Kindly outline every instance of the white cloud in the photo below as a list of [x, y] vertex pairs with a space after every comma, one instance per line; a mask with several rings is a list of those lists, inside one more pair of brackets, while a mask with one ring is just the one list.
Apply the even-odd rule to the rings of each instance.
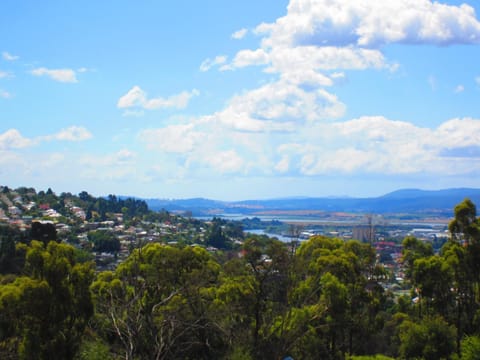
[[346, 76], [344, 72], [336, 72], [332, 74], [331, 73], [331, 77], [334, 79], [344, 79]]
[[311, 46], [306, 46], [302, 47], [295, 47], [291, 48], [285, 47], [278, 47], [271, 51], [272, 67], [277, 71], [283, 72], [295, 67], [302, 69], [325, 70], [335, 70], [339, 69], [360, 70], [371, 68], [375, 68], [379, 69], [388, 67], [386, 60], [381, 52], [377, 50], [350, 47], [337, 47], [327, 46], [323, 47]]
[[279, 48], [273, 49], [270, 53], [271, 64], [267, 71], [274, 73], [280, 73], [283, 79], [287, 79], [294, 84], [301, 85], [307, 85], [315, 87], [322, 86], [332, 86], [336, 75], [337, 80], [342, 72], [334, 72], [332, 76], [327, 76], [327, 71], [338, 70], [336, 69], [361, 70], [372, 68], [380, 69], [391, 67], [387, 63], [382, 53], [377, 50], [361, 49], [357, 49], [352, 47], [340, 48], [307, 46], [309, 47], [283, 48]]
[[[452, 119], [443, 123], [437, 129], [422, 128], [408, 122], [391, 120], [378, 116], [376, 117], [363, 117], [339, 123], [323, 124], [316, 128], [311, 128], [312, 137], [300, 137], [300, 141], [285, 144], [278, 147], [278, 153], [283, 156], [289, 156], [290, 164], [297, 164], [296, 170], [300, 174], [312, 176], [326, 174], [344, 173], [397, 174], [416, 174], [423, 173], [448, 175], [480, 171], [480, 155], [472, 159], [479, 152], [472, 149], [480, 144], [480, 120], [468, 118], [460, 119]], [[463, 148], [469, 159], [464, 159], [444, 155], [461, 153]]]
[[171, 153], [186, 153], [190, 152], [204, 139], [205, 135], [200, 132], [196, 131], [193, 124], [189, 124], [185, 125], [172, 125], [164, 128], [143, 130], [138, 136], [142, 143], [146, 143], [148, 148]]
[[373, 68], [380, 69], [385, 68], [394, 71], [398, 68], [398, 64], [389, 64], [382, 53], [376, 49], [372, 49], [356, 48], [352, 46], [344, 47], [325, 46], [321, 47], [313, 46], [291, 47], [280, 46], [267, 49], [245, 50], [239, 51], [231, 63], [223, 65], [219, 70], [229, 70], [248, 66], [269, 65], [266, 72], [286, 74], [290, 72], [316, 72], [328, 70], [346, 69], [351, 70], [363, 70], [369, 68]]
[[449, 175], [466, 174], [480, 170], [480, 119], [465, 118], [448, 120], [434, 129], [420, 127], [405, 121], [394, 121], [381, 116], [362, 117], [342, 122], [305, 122], [294, 131], [273, 132], [271, 122], [261, 123], [248, 119], [242, 124], [233, 124], [227, 121], [226, 113], [224, 119], [213, 116], [200, 118], [187, 124], [172, 125], [165, 128], [145, 130], [138, 135], [138, 141], [161, 156], [170, 153], [175, 155], [176, 161], [184, 164], [176, 169], [178, 176], [192, 176], [210, 169], [219, 174], [263, 175], [280, 174], [287, 176], [314, 176], [344, 174], [414, 174]]
[[58, 132], [54, 134], [42, 136], [38, 137], [37, 140], [46, 141], [66, 141], [75, 142], [84, 141], [92, 138], [92, 134], [85, 128], [80, 126], [71, 126], [67, 128], [62, 129]]
[[136, 157], [136, 153], [131, 151], [127, 149], [123, 149], [119, 151], [118, 151], [115, 156], [117, 164], [118, 163], [124, 163], [129, 162], [135, 159]]
[[5, 132], [0, 134], [0, 150], [19, 149], [29, 147], [35, 145], [36, 141], [23, 137], [19, 131], [15, 129], [10, 129]]
[[447, 121], [442, 124], [435, 130], [433, 139], [435, 139], [434, 145], [438, 147], [462, 147], [476, 145], [477, 147], [480, 143], [480, 120], [471, 118], [456, 118]]
[[146, 94], [139, 86], [135, 86], [127, 92], [128, 93], [124, 95], [118, 100], [117, 105], [117, 107], [122, 108], [127, 108], [137, 106], [143, 106], [143, 105], [146, 101]]
[[286, 155], [284, 155], [281, 159], [275, 166], [275, 170], [280, 173], [285, 173], [289, 170], [290, 166], [290, 160], [288, 156]]
[[256, 65], [263, 65], [269, 63], [269, 55], [262, 49], [255, 50], [243, 50], [237, 53], [234, 59], [232, 64], [230, 66], [234, 68], [239, 68], [247, 66]]
[[213, 121], [221, 123], [226, 126], [239, 131], [261, 132], [282, 131], [292, 132], [305, 121], [311, 121], [331, 119], [342, 116], [344, 112], [344, 105], [333, 95], [322, 89], [314, 91], [308, 91], [286, 81], [279, 81], [270, 83], [258, 88], [233, 97], [225, 109], [216, 113], [209, 117], [205, 117], [203, 121]]
[[246, 35], [248, 31], [248, 29], [244, 28], [241, 29], [233, 33], [231, 37], [234, 39], [238, 40], [243, 39]]
[[[221, 122], [213, 116], [209, 117], [204, 117], [194, 120], [187, 124], [170, 125], [164, 128], [143, 130], [136, 139], [150, 150], [158, 152], [158, 165], [163, 169], [170, 169], [169, 177], [176, 178], [181, 178], [193, 172], [206, 174], [209, 170], [220, 174], [247, 173], [253, 169], [268, 169], [270, 165], [265, 149], [267, 139], [264, 133], [247, 133], [233, 128], [229, 125]], [[176, 163], [171, 163], [174, 158]], [[173, 155], [167, 157], [167, 153]]]
[[292, 84], [299, 86], [305, 85], [316, 88], [320, 86], [324, 86], [325, 87], [334, 85], [334, 79], [327, 76], [319, 72], [313, 70], [293, 68], [291, 70], [283, 72], [281, 78], [285, 81]]
[[454, 93], [458, 93], [456, 94], [464, 92], [465, 89], [463, 85], [457, 85], [454, 90]]
[[244, 161], [242, 157], [234, 150], [229, 150], [223, 151], [217, 153], [213, 153], [206, 161], [211, 167], [217, 170], [221, 173], [232, 173], [241, 172], [244, 167]]
[[238, 113], [232, 111], [232, 108], [228, 108], [211, 116], [205, 117], [203, 118], [208, 122], [213, 122], [218, 123], [231, 129], [236, 131], [257, 132], [286, 131], [294, 131], [294, 124], [290, 122], [279, 123], [269, 120], [260, 120], [250, 117], [246, 112]]
[[126, 108], [137, 107], [149, 110], [168, 108], [173, 108], [182, 109], [186, 107], [192, 97], [199, 95], [199, 91], [195, 89], [190, 92], [185, 91], [167, 98], [160, 97], [148, 99], [146, 92], [142, 90], [139, 86], [135, 86], [118, 100], [117, 105], [118, 108]]
[[137, 154], [127, 149], [122, 149], [113, 153], [102, 155], [84, 155], [77, 161], [81, 165], [78, 170], [79, 172], [78, 176], [84, 179], [94, 180], [96, 181], [101, 180], [116, 181], [114, 182], [134, 181], [138, 182], [141, 181], [141, 175], [137, 173]]
[[0, 175], [6, 171], [10, 168], [11, 168], [11, 173], [14, 173], [19, 170], [19, 164], [24, 165], [22, 157], [18, 154], [18, 153], [6, 150], [2, 150], [1, 145], [0, 146]]
[[[345, 114], [346, 106], [331, 92], [324, 89], [342, 82], [346, 76], [344, 70], [386, 69], [395, 72], [400, 64], [390, 62], [381, 51], [380, 46], [390, 43], [425, 43], [439, 45], [447, 45], [453, 43], [480, 43], [480, 26], [471, 7], [464, 5], [459, 7], [443, 5], [425, 0], [399, 0], [354, 2], [342, 0], [291, 0], [287, 15], [269, 24], [262, 24], [256, 27], [255, 33], [262, 36], [260, 48], [239, 50], [229, 64], [223, 56], [216, 60], [207, 59], [200, 68], [205, 71], [216, 65], [220, 65], [219, 70], [224, 70], [263, 65], [267, 73], [279, 75], [277, 79], [231, 98], [224, 109], [200, 119], [197, 125], [205, 126], [213, 124], [227, 132], [245, 132], [270, 134], [280, 133], [305, 136], [305, 140], [310, 140], [314, 130], [321, 128], [318, 122], [338, 119]], [[366, 160], [375, 150], [352, 149], [337, 149], [332, 154], [341, 158], [355, 155]], [[293, 157], [283, 154], [280, 161], [272, 157], [266, 161], [280, 171], [293, 170]], [[303, 164], [315, 164], [318, 156], [308, 156], [304, 153]], [[407, 128], [412, 124], [387, 122], [392, 129]], [[381, 162], [371, 163], [370, 168], [378, 168], [389, 161], [383, 157]], [[378, 120], [367, 122], [371, 125], [377, 125], [377, 133], [385, 127]], [[335, 126], [326, 124], [321, 131], [334, 132]], [[309, 173], [322, 168], [317, 165], [305, 166]], [[436, 80], [432, 75], [429, 79], [432, 89], [436, 89]], [[407, 144], [399, 144], [404, 154], [408, 154]], [[370, 136], [376, 136], [374, 132], [363, 130]], [[404, 172], [408, 166], [402, 166]], [[330, 141], [323, 137], [324, 142]]]
[[92, 136], [88, 130], [82, 127], [72, 126], [71, 127], [64, 129], [53, 135], [39, 136], [33, 139], [24, 137], [17, 129], [12, 129], [8, 130], [2, 134], [0, 134], [0, 150], [19, 149], [25, 148], [37, 145], [43, 141], [50, 141], [54, 140], [63, 141], [83, 141], [91, 138]]
[[8, 52], [4, 51], [3, 53], [2, 51], [2, 56], [4, 60], [10, 61], [14, 61], [19, 59], [19, 56], [17, 56], [13, 55]]
[[208, 58], [201, 63], [200, 67], [200, 71], [205, 72], [211, 69], [212, 67], [217, 66], [224, 64], [227, 60], [227, 57], [222, 55], [218, 56], [216, 56], [213, 60], [209, 58]]
[[59, 153], [50, 153], [52, 154], [48, 154], [41, 158], [41, 161], [39, 165], [43, 168], [54, 168], [59, 166], [66, 158], [65, 154]]
[[340, 134], [353, 140], [358, 140], [363, 139], [369, 141], [392, 141], [396, 139], [403, 141], [409, 141], [408, 136], [411, 136], [413, 133], [418, 134], [414, 137], [427, 135], [425, 131], [411, 123], [402, 121], [395, 121], [387, 119], [381, 116], [366, 116], [359, 118], [344, 122], [333, 124], [332, 128]]
[[70, 83], [74, 83], [78, 82], [75, 71], [71, 69], [49, 69], [42, 67], [31, 70], [31, 74], [35, 76], [47, 76], [54, 80], [59, 82]]
[[117, 152], [100, 156], [87, 155], [83, 156], [80, 162], [81, 164], [97, 170], [100, 167], [120, 167], [128, 164], [132, 165], [136, 158], [137, 154], [127, 149], [122, 149]]
[[377, 47], [384, 44], [393, 43], [406, 43], [413, 44], [424, 43], [440, 45], [448, 45], [454, 43], [469, 43], [476, 44], [480, 42], [480, 24], [475, 17], [475, 12], [473, 8], [465, 4], [458, 6], [452, 6], [426, 0], [347, 1], [343, 0], [320, 0], [316, 1], [300, 0], [291, 0], [288, 6], [288, 14], [271, 24], [262, 24], [255, 30], [259, 33], [269, 33], [269, 38], [265, 40], [264, 46], [278, 46], [280, 43], [289, 47], [310, 45], [321, 46], [346, 46], [351, 45], [365, 47]]
[[[476, 153], [472, 148], [480, 144], [480, 119], [452, 119], [433, 129], [419, 126], [407, 121], [394, 121], [381, 116], [366, 116], [346, 121], [340, 120], [346, 114], [346, 107], [331, 88], [346, 79], [346, 71], [372, 69], [396, 71], [400, 65], [387, 59], [381, 47], [391, 43], [447, 45], [457, 43], [480, 43], [480, 24], [476, 19], [473, 9], [467, 5], [451, 6], [425, 0], [348, 1], [344, 0], [291, 0], [287, 15], [270, 24], [261, 24], [254, 31], [262, 37], [258, 48], [239, 50], [228, 63], [226, 55], [204, 60], [200, 67], [201, 72], [217, 66], [220, 71], [262, 65], [270, 80], [257, 87], [237, 94], [228, 100], [224, 108], [212, 114], [164, 128], [143, 130], [136, 139], [161, 157], [162, 172], [167, 173], [173, 167], [164, 165], [164, 154], [170, 154], [179, 163], [176, 174], [179, 178], [195, 172], [203, 173], [213, 170], [220, 174], [232, 173], [269, 175], [279, 173], [287, 177], [333, 175], [341, 173], [357, 174], [457, 174], [480, 171], [480, 158], [471, 160]], [[135, 87], [119, 100], [118, 106], [124, 108], [135, 107], [146, 108], [150, 101], [142, 89]], [[470, 163], [457, 157], [465, 147]], [[437, 79], [433, 75], [428, 80], [433, 90], [437, 89]], [[233, 38], [240, 38], [246, 34], [239, 33]], [[158, 103], [166, 102], [160, 97]]]
[[479, 76], [475, 78], [475, 82], [479, 85], [480, 85], [480, 76]]
[[319, 85], [324, 86], [326, 74], [319, 74], [323, 70], [382, 68], [397, 71], [399, 63], [389, 63], [379, 49], [380, 45], [395, 43], [448, 45], [455, 43], [480, 43], [480, 23], [475, 17], [474, 9], [468, 5], [452, 6], [424, 0], [349, 1], [341, 0], [290, 0], [287, 15], [278, 19], [273, 23], [263, 23], [256, 27], [255, 33], [263, 36], [260, 48], [239, 50], [231, 63], [222, 65], [219, 70], [226, 70], [255, 65], [268, 65], [267, 72], [278, 73], [284, 78], [311, 79], [310, 84], [319, 79]]
[[59, 132], [49, 137], [52, 139], [63, 141], [74, 141], [74, 142], [87, 140], [93, 137], [92, 136], [92, 135], [86, 128], [78, 126], [73, 126], [63, 129]]

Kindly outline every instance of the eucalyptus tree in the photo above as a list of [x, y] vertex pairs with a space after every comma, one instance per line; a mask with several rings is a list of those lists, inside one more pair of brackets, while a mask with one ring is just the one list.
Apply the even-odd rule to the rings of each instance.
[[94, 274], [92, 263], [76, 263], [75, 248], [68, 245], [51, 242], [46, 245], [42, 242], [33, 240], [29, 246], [23, 244], [17, 245], [19, 254], [25, 254], [25, 264], [21, 276], [3, 277], [0, 287], [0, 325], [3, 330], [0, 334], [0, 347], [3, 354], [24, 359], [73, 359], [81, 343], [84, 330], [88, 321], [93, 314], [93, 305], [89, 290]]
[[153, 359], [188, 358], [207, 359], [213, 357], [223, 348], [219, 327], [211, 320], [211, 306], [220, 266], [204, 249], [197, 247], [187, 247], [181, 248], [153, 243], [133, 251], [129, 258], [114, 271], [101, 273], [92, 285], [96, 308], [97, 330], [111, 340], [113, 347], [119, 348], [126, 359]]

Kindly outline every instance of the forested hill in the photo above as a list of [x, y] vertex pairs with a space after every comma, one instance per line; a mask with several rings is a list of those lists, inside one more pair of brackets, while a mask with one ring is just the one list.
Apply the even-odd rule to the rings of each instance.
[[381, 214], [392, 213], [412, 213], [420, 214], [431, 213], [452, 217], [454, 205], [466, 198], [470, 198], [475, 203], [480, 203], [480, 189], [464, 188], [457, 188], [431, 191], [414, 189], [403, 189], [379, 197], [365, 198], [326, 197], [322, 198], [301, 197], [264, 200], [253, 200], [230, 202], [225, 202], [200, 198], [193, 199], [173, 200], [149, 199], [145, 200], [151, 209], [165, 209], [171, 211], [190, 211], [197, 215], [212, 213], [231, 213], [254, 214], [262, 211], [285, 210], [318, 210], [340, 212], [377, 213]]

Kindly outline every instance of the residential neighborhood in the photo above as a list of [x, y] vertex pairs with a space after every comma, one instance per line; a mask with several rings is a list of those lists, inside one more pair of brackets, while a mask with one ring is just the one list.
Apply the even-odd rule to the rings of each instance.
[[[0, 186], [0, 224], [11, 225], [27, 235], [33, 223], [50, 224], [55, 228], [58, 239], [72, 244], [79, 249], [91, 252], [100, 270], [113, 269], [127, 257], [133, 249], [150, 242], [197, 244], [202, 244], [205, 240], [205, 236], [209, 223], [170, 214], [166, 212], [150, 214], [150, 220], [121, 213], [107, 213], [101, 216], [95, 209], [87, 220], [87, 212], [92, 212], [77, 196], [63, 194], [58, 197], [52, 193], [47, 195], [42, 192], [37, 193], [32, 189], [11, 190], [4, 186]], [[88, 236], [96, 232], [111, 234], [119, 243], [119, 251], [102, 251], [96, 248]], [[216, 249], [212, 247], [208, 247], [212, 252]], [[48, 203], [48, 198], [54, 202]]]

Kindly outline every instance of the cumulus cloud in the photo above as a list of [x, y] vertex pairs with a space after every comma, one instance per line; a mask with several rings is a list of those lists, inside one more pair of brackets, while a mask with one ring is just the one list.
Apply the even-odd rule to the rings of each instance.
[[289, 156], [291, 163], [298, 164], [297, 169], [299, 174], [312, 176], [316, 175], [342, 173], [362, 173], [405, 174], [422, 173], [445, 174], [466, 173], [479, 170], [475, 163], [465, 166], [458, 157], [446, 155], [455, 155], [459, 151], [451, 151], [454, 149], [470, 147], [469, 161], [476, 152], [471, 151], [471, 147], [476, 146], [480, 140], [480, 120], [468, 118], [448, 120], [435, 129], [423, 128], [408, 122], [391, 120], [380, 116], [373, 117], [363, 117], [339, 123], [323, 124], [315, 132], [316, 141], [304, 138], [304, 141], [288, 143], [278, 147], [278, 153], [283, 156]]
[[358, 70], [362, 70], [370, 68], [382, 69], [390, 66], [381, 52], [374, 49], [367, 49], [351, 47], [337, 47], [327, 46], [323, 47], [309, 46], [304, 47], [286, 48], [277, 48], [271, 52], [272, 68], [279, 72], [284, 72], [288, 71], [293, 67], [302, 69], [325, 70], [335, 70], [339, 69]]
[[255, 33], [262, 37], [261, 46], [257, 49], [248, 49], [240, 50], [231, 62], [222, 66], [221, 70], [233, 69], [254, 65], [268, 65], [267, 72], [281, 73], [283, 77], [293, 70], [310, 74], [325, 70], [348, 69], [385, 68], [395, 72], [399, 64], [389, 63], [380, 50], [381, 46], [392, 43], [445, 45], [454, 44], [480, 44], [480, 22], [476, 19], [474, 9], [468, 5], [452, 6], [426, 0], [403, 0], [369, 1], [321, 0], [317, 1], [301, 0], [290, 0], [287, 14], [272, 23], [262, 23], [255, 28]]
[[[237, 53], [232, 64], [228, 67], [235, 68], [239, 68], [247, 66], [256, 65], [263, 65], [269, 63], [269, 55], [262, 49], [258, 49], [256, 50], [243, 50]], [[227, 66], [222, 68], [227, 70]]]
[[234, 150], [229, 150], [211, 154], [211, 156], [205, 159], [208, 164], [213, 168], [221, 173], [236, 173], [241, 171], [244, 167], [244, 159]]
[[336, 72], [332, 74], [331, 75], [332, 79], [345, 79], [346, 76], [344, 72]]
[[36, 143], [35, 141], [25, 137], [21, 135], [21, 133], [16, 129], [10, 129], [5, 132], [0, 134], [0, 150], [20, 149], [32, 146]]
[[53, 135], [49, 136], [49, 139], [53, 139], [63, 141], [72, 141], [76, 142], [79, 141], [84, 141], [92, 138], [92, 135], [86, 128], [78, 126], [72, 126], [67, 128], [66, 128]]
[[404, 121], [394, 121], [381, 116], [366, 116], [359, 118], [344, 122], [333, 124], [332, 126], [334, 130], [343, 136], [351, 139], [358, 140], [363, 139], [370, 142], [375, 141], [384, 142], [388, 140], [401, 139], [408, 141], [408, 137], [414, 133], [418, 135], [414, 137], [427, 135], [425, 131], [411, 123]]
[[[292, 168], [287, 155], [277, 160], [278, 155], [273, 150], [267, 150], [265, 144], [277, 143], [275, 138], [296, 137], [299, 130], [312, 123], [337, 119], [345, 114], [345, 106], [335, 95], [318, 86], [318, 84], [331, 85], [334, 78], [342, 78], [342, 74], [314, 78], [313, 83], [306, 78], [283, 77], [252, 90], [246, 91], [231, 98], [223, 109], [212, 114], [193, 119], [185, 124], [176, 124], [157, 129], [147, 129], [139, 133], [137, 140], [153, 151], [158, 151], [159, 154], [173, 154], [183, 160], [184, 165], [176, 170], [182, 173], [197, 166], [201, 169], [210, 168], [222, 174], [261, 172], [272, 173], [276, 171], [286, 173]], [[143, 98], [141, 92], [131, 98]], [[312, 83], [312, 86], [304, 87], [298, 85]]]
[[[234, 126], [230, 123], [209, 117], [204, 117], [188, 124], [171, 125], [165, 128], [145, 130], [139, 134], [138, 140], [150, 149], [161, 154], [171, 153], [181, 157], [189, 170], [209, 168], [221, 174], [243, 174], [268, 175], [275, 173], [287, 176], [314, 176], [342, 174], [439, 174], [452, 175], [480, 171], [480, 119], [462, 118], [448, 120], [435, 128], [421, 127], [406, 121], [391, 120], [381, 116], [365, 116], [342, 122], [306, 122], [296, 131], [276, 132], [268, 131], [246, 132], [245, 126]], [[257, 130], [258, 123], [246, 123], [249, 130]], [[182, 167], [182, 172], [186, 171], [186, 167]], [[271, 126], [267, 121], [266, 127]]]
[[363, 47], [376, 47], [390, 43], [404, 43], [413, 44], [424, 43], [440, 45], [448, 45], [454, 43], [463, 43], [478, 44], [480, 40], [480, 24], [476, 18], [474, 9], [470, 5], [453, 6], [425, 0], [396, 0], [355, 2], [342, 0], [321, 0], [317, 1], [297, 0], [291, 0], [288, 6], [288, 14], [284, 17], [277, 19], [275, 23], [267, 24], [262, 24], [255, 30], [260, 33], [268, 33], [270, 37], [266, 41], [266, 46], [281, 44], [289, 46], [303, 46], [307, 45], [324, 46], [346, 46], [351, 45]]
[[276, 46], [268, 49], [262, 48], [254, 50], [241, 50], [237, 53], [232, 62], [222, 66], [219, 70], [230, 70], [250, 66], [267, 65], [266, 72], [287, 75], [292, 72], [317, 73], [317, 76], [326, 76], [320, 71], [341, 70], [362, 70], [370, 68], [381, 69], [387, 69], [394, 71], [398, 68], [398, 64], [388, 62], [380, 50], [360, 48], [349, 46], [345, 47], [323, 46], [321, 47], [312, 45], [299, 47]]
[[[345, 70], [385, 69], [394, 71], [400, 66], [387, 60], [381, 50], [382, 45], [393, 43], [448, 45], [452, 43], [480, 43], [480, 25], [472, 8], [466, 5], [458, 6], [443, 5], [426, 0], [401, 0], [353, 2], [342, 0], [321, 0], [313, 2], [306, 0], [291, 0], [286, 15], [271, 23], [262, 23], [254, 29], [261, 38], [260, 48], [239, 50], [228, 64], [224, 56], [212, 60], [208, 59], [200, 66], [203, 72], [215, 65], [220, 65], [219, 70], [228, 70], [263, 65], [265, 73], [278, 74], [278, 79], [232, 98], [224, 109], [204, 118], [203, 122], [214, 122], [236, 131], [263, 132], [291, 132], [313, 121], [338, 119], [345, 114], [346, 107], [333, 93], [325, 89], [345, 79]], [[429, 80], [433, 89], [437, 88], [436, 81], [433, 76]], [[236, 36], [243, 35], [243, 31]]]
[[[227, 129], [210, 124], [195, 123], [197, 124], [185, 124], [173, 125], [166, 128], [145, 130], [139, 134], [138, 140], [152, 151], [157, 151], [161, 161], [158, 165], [152, 164], [157, 174], [161, 173], [172, 179], [182, 179], [189, 174], [219, 174], [245, 174], [253, 166], [261, 167], [263, 165], [261, 152], [257, 156], [253, 156], [255, 146], [249, 147], [242, 143], [244, 139], [237, 138], [237, 134]], [[171, 163], [174, 158], [176, 163]]]
[[43, 67], [34, 69], [29, 72], [35, 76], [46, 76], [56, 81], [66, 83], [74, 83], [78, 82], [75, 71], [67, 68], [63, 69], [50, 69]]
[[[348, 71], [372, 69], [383, 71], [396, 71], [400, 65], [385, 58], [383, 48], [389, 44], [425, 44], [445, 46], [452, 44], [480, 44], [480, 24], [477, 20], [473, 8], [467, 5], [453, 6], [425, 0], [352, 1], [340, 0], [291, 0], [286, 15], [271, 23], [260, 24], [254, 31], [261, 38], [258, 48], [239, 50], [228, 62], [226, 56], [207, 59], [200, 66], [200, 71], [207, 71], [214, 67], [221, 71], [245, 68], [249, 66], [261, 66], [269, 80], [256, 87], [237, 94], [228, 100], [224, 108], [212, 114], [196, 118], [185, 124], [170, 125], [164, 128], [143, 130], [136, 139], [148, 148], [161, 154], [172, 154], [183, 162], [180, 171], [212, 169], [222, 174], [227, 173], [296, 176], [320, 176], [326, 174], [459, 174], [474, 171], [480, 172], [480, 160], [477, 149], [480, 139], [480, 119], [465, 118], [448, 120], [436, 128], [421, 127], [406, 120], [392, 120], [382, 116], [365, 116], [344, 121], [346, 106], [331, 87], [344, 81]], [[149, 101], [145, 92], [137, 86], [119, 100], [118, 106], [147, 108]], [[434, 91], [437, 87], [437, 79], [433, 76], [427, 79]], [[231, 37], [238, 39], [245, 35], [242, 30]], [[465, 90], [457, 86], [457, 93]]]
[[226, 63], [227, 59], [227, 57], [222, 55], [218, 56], [217, 56], [213, 59], [208, 58], [201, 63], [200, 67], [200, 71], [205, 72], [209, 70], [213, 67], [221, 65]]
[[12, 129], [8, 130], [2, 134], [0, 134], [0, 150], [7, 150], [20, 149], [29, 147], [40, 144], [43, 141], [51, 141], [55, 140], [60, 141], [83, 141], [91, 138], [92, 136], [88, 130], [82, 127], [76, 126], [72, 126], [62, 130], [57, 133], [50, 135], [40, 136], [33, 138], [24, 137], [17, 129]]
[[258, 88], [233, 97], [229, 102], [225, 109], [202, 119], [203, 122], [215, 122], [239, 131], [258, 132], [269, 132], [273, 131], [286, 132], [291, 132], [306, 121], [327, 120], [337, 118], [343, 115], [345, 108], [335, 95], [329, 93], [322, 88], [315, 91], [308, 91], [286, 81], [279, 80], [262, 86]]
[[440, 147], [440, 146], [447, 147], [471, 146], [480, 144], [480, 120], [471, 118], [457, 118], [446, 121], [435, 130], [433, 139], [435, 146]]
[[458, 93], [456, 94], [464, 92], [465, 88], [463, 85], [457, 85], [454, 90], [454, 93]]
[[243, 39], [246, 35], [248, 31], [248, 29], [244, 28], [241, 29], [233, 33], [231, 37], [234, 39], [238, 40]]
[[142, 108], [148, 110], [171, 108], [183, 109], [187, 106], [191, 98], [199, 95], [199, 91], [195, 89], [190, 92], [185, 91], [167, 98], [160, 97], [148, 99], [146, 92], [142, 90], [139, 86], [135, 86], [118, 100], [117, 105], [118, 108]]
[[19, 56], [13, 55], [8, 52], [4, 51], [3, 53], [2, 51], [2, 56], [4, 60], [9, 61], [14, 61], [19, 59]]

